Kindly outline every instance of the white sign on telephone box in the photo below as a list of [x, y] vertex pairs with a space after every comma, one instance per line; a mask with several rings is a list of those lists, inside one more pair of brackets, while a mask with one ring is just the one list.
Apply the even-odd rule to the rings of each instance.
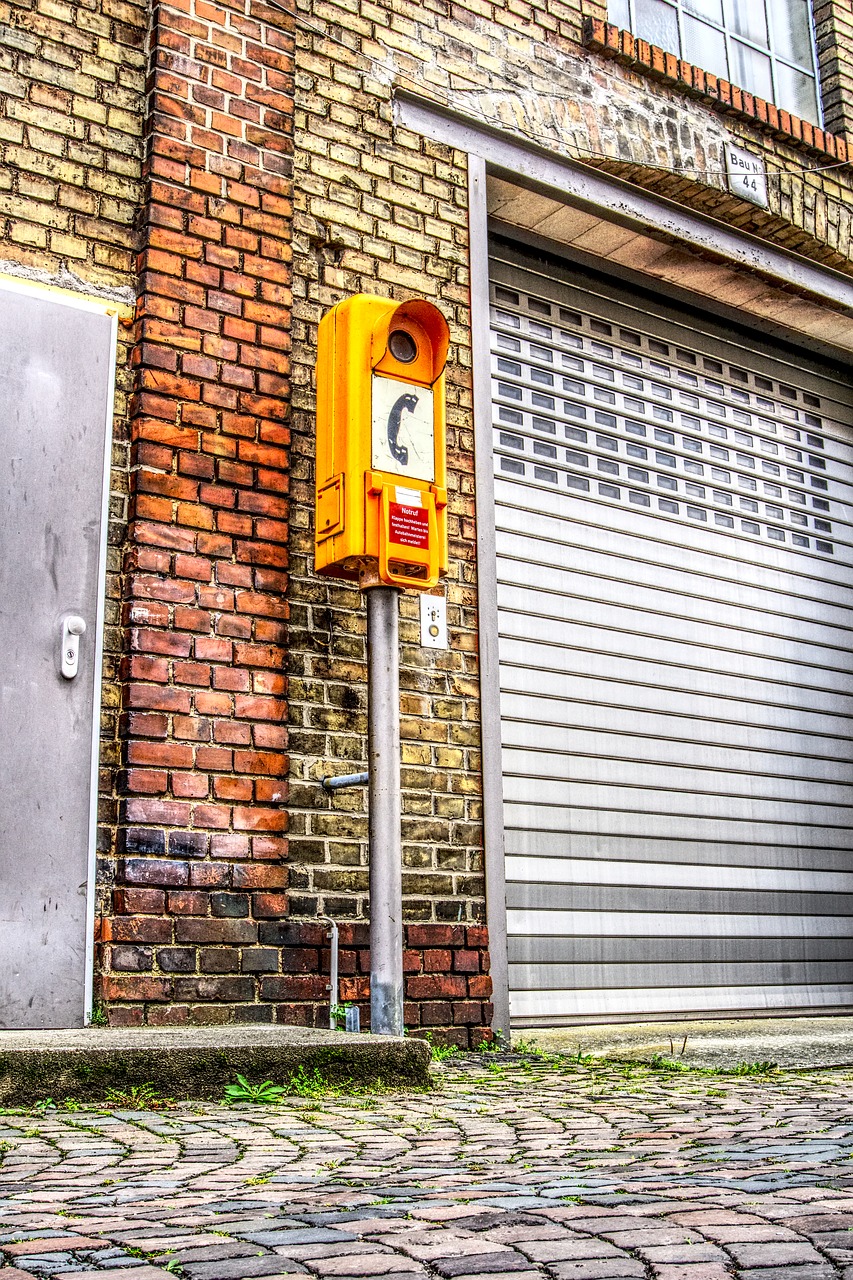
[[766, 170], [762, 160], [734, 144], [726, 143], [725, 149], [728, 186], [731, 192], [763, 208], [769, 208]]

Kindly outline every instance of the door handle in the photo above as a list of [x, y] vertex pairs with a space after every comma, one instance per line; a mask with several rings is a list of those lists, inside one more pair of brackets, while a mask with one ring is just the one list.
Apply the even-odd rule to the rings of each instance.
[[79, 640], [86, 630], [86, 622], [81, 616], [70, 614], [64, 617], [62, 625], [61, 656], [61, 675], [68, 680], [72, 679], [77, 675], [79, 660]]

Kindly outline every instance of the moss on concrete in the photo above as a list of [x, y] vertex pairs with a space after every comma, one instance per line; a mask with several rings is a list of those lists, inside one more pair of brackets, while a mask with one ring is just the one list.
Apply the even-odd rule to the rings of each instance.
[[283, 1085], [302, 1068], [310, 1074], [316, 1070], [330, 1084], [360, 1087], [422, 1088], [430, 1086], [430, 1048], [423, 1040], [362, 1036], [288, 1027], [256, 1028], [217, 1027], [192, 1029], [148, 1028], [115, 1030], [87, 1029], [78, 1031], [0, 1032], [0, 1104], [25, 1106], [49, 1097], [59, 1100], [70, 1095], [82, 1101], [105, 1101], [107, 1091], [150, 1085], [162, 1094], [177, 1099], [218, 1100], [239, 1071], [254, 1083], [268, 1079]]

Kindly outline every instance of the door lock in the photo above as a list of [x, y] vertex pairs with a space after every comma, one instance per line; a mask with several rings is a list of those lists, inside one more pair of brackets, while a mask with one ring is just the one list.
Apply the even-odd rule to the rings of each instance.
[[86, 621], [78, 615], [71, 614], [64, 617], [62, 627], [61, 654], [61, 675], [68, 680], [72, 679], [77, 675], [79, 660], [79, 640], [86, 630]]

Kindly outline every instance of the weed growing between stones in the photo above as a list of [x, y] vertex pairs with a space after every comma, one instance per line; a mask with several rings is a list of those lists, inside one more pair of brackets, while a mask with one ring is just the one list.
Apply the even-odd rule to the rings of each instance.
[[275, 1085], [270, 1079], [256, 1085], [251, 1084], [244, 1075], [237, 1073], [236, 1082], [225, 1087], [224, 1101], [226, 1105], [234, 1105], [240, 1103], [247, 1103], [253, 1105], [266, 1105], [278, 1102], [288, 1092], [284, 1087]]
[[[236, 1083], [226, 1086], [223, 1104], [228, 1105], [280, 1105], [286, 1097], [297, 1097], [318, 1101], [331, 1098], [348, 1097], [354, 1099], [352, 1105], [361, 1109], [373, 1109], [376, 1104], [369, 1095], [397, 1092], [386, 1087], [380, 1077], [368, 1085], [360, 1084], [350, 1077], [332, 1081], [326, 1078], [318, 1067], [307, 1069], [302, 1064], [280, 1086], [269, 1080], [252, 1085], [245, 1076], [237, 1074]], [[302, 1109], [303, 1116], [308, 1116], [317, 1110], [316, 1106]], [[407, 1092], [424, 1092], [410, 1087]]]
[[438, 1045], [433, 1042], [433, 1033], [427, 1030], [418, 1037], [425, 1040], [429, 1044], [433, 1062], [443, 1062], [455, 1056], [460, 1052], [456, 1045], [449, 1044], [445, 1045]]
[[92, 1010], [90, 1020], [88, 1025], [94, 1027], [107, 1027], [109, 1024], [108, 1016], [103, 1005], [97, 1003]]
[[134, 1110], [149, 1110], [156, 1111], [173, 1109], [178, 1105], [173, 1098], [161, 1095], [153, 1084], [148, 1083], [137, 1086], [130, 1086], [124, 1089], [107, 1089], [106, 1094], [106, 1104], [111, 1107]]

